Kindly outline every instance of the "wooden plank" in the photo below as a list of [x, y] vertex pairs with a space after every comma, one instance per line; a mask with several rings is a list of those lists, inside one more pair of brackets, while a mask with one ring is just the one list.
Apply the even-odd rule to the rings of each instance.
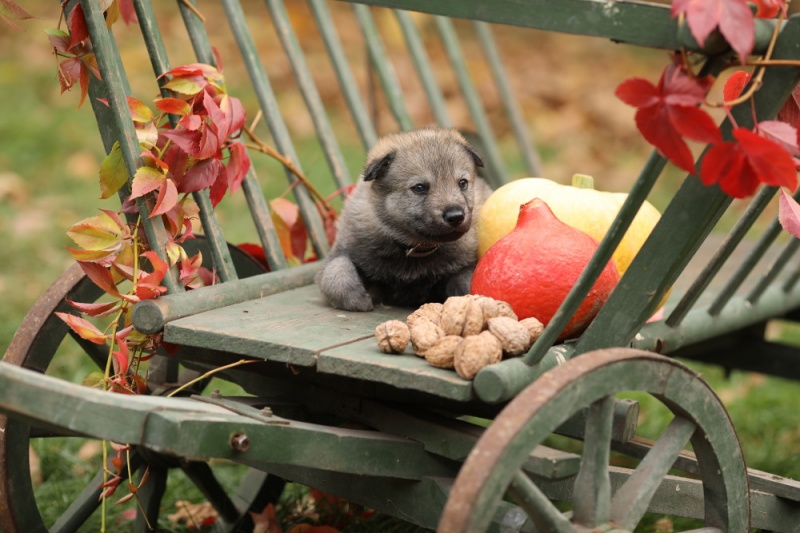
[[165, 328], [165, 341], [188, 346], [217, 349], [222, 348], [229, 352], [266, 360], [283, 362], [303, 366], [312, 366], [316, 364], [317, 356], [323, 350], [373, 337], [376, 325], [391, 318], [404, 320], [410, 310], [380, 306], [370, 313], [349, 312], [333, 309], [326, 304], [316, 285], [312, 284], [259, 299], [205, 312], [171, 322]]
[[385, 355], [377, 349], [374, 337], [360, 342], [323, 351], [319, 356], [316, 369], [321, 373], [350, 377], [356, 379], [385, 383], [403, 389], [413, 389], [460, 401], [473, 400], [472, 383], [461, 378], [452, 370], [439, 369], [431, 366], [423, 359], [412, 354], [409, 347], [404, 355]]
[[459, 18], [465, 18], [573, 34], [602, 37], [612, 41], [672, 50], [680, 47], [676, 21], [671, 18], [669, 6], [647, 2], [590, 0], [496, 0], [489, 2], [482, 0], [441, 0], [434, 2], [427, 0], [349, 0], [347, 1], [416, 11]]

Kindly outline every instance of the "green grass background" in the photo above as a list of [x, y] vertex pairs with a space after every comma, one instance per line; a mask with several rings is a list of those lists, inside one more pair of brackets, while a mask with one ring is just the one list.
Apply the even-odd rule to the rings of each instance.
[[[78, 92], [59, 94], [55, 62], [43, 31], [58, 23], [58, 2], [32, 0], [24, 6], [37, 18], [22, 23], [23, 32], [0, 25], [0, 241], [4, 244], [0, 275], [0, 352], [4, 352], [29, 307], [72, 261], [64, 246], [71, 244], [65, 233], [69, 225], [94, 214], [99, 206], [115, 208], [113, 201], [99, 201], [97, 173], [103, 152], [89, 105], [77, 110]], [[603, 41], [555, 36], [509, 29], [497, 33], [512, 75], [512, 87], [519, 97], [544, 160], [544, 176], [564, 182], [576, 171], [595, 175], [599, 189], [626, 190], [649, 150], [633, 127], [633, 111], [613, 98], [613, 89], [621, 80], [634, 75], [656, 80], [667, 59], [663, 52], [626, 49]], [[800, 411], [795, 407], [800, 389], [794, 382], [736, 371], [726, 377], [720, 369], [693, 364], [712, 385], [729, 409], [750, 466], [788, 477], [800, 476]], [[96, 454], [79, 439], [50, 439], [37, 442], [35, 450], [41, 462], [37, 492], [54, 518], [67, 503], [73, 490], [82, 489], [99, 464]], [[289, 127], [299, 140], [298, 149], [304, 169], [328, 194], [335, 189], [326, 178], [327, 170], [284, 58], [274, 52], [279, 47], [271, 28], [256, 35]], [[291, 15], [329, 105], [353, 176], [357, 175], [364, 156], [338, 93], [307, 13], [299, 2], [289, 2]], [[525, 175], [508, 139], [508, 126], [502, 120], [497, 94], [486, 80], [486, 67], [478, 61], [473, 40], [464, 42], [472, 71], [516, 177]], [[155, 93], [136, 29], [117, 27], [123, 55], [133, 67], [133, 94], [147, 102]], [[231, 242], [254, 241], [253, 230], [238, 217], [244, 203], [240, 194], [225, 200], [219, 211]], [[399, 59], [398, 68], [416, 124], [431, 121], [407, 59]], [[92, 368], [72, 349], [59, 356], [50, 372], [79, 383]], [[157, 5], [169, 39], [178, 49], [173, 65], [192, 61], [173, 10]], [[285, 178], [275, 163], [257, 156], [256, 164], [267, 198], [277, 197], [285, 188]], [[175, 477], [165, 504], [165, 515], [175, 511], [175, 499], [201, 500], [188, 481]], [[662, 209], [682, 177], [670, 168], [650, 201]], [[220, 23], [209, 24], [212, 38], [226, 59], [234, 56], [231, 38]], [[645, 415], [641, 421], [644, 432], [655, 432], [667, 418], [662, 410], [648, 408], [648, 400], [643, 398]], [[458, 111], [452, 74], [441, 73], [457, 124], [470, 127], [464, 115]], [[788, 343], [800, 343], [800, 330], [791, 324], [776, 324], [770, 331]], [[401, 48], [396, 27], [378, 13], [391, 54]], [[352, 20], [341, 5], [334, 10], [347, 45], [355, 32]], [[253, 96], [233, 81], [230, 91], [241, 97], [251, 115], [255, 105]], [[242, 67], [233, 61], [225, 66], [229, 80], [243, 79]], [[234, 483], [238, 472], [234, 466], [219, 465], [227, 482]], [[373, 531], [403, 530], [403, 524], [379, 522]], [[210, 20], [220, 21], [219, 7], [200, 5]], [[720, 226], [729, 226], [742, 208], [736, 203]], [[394, 129], [383, 111], [378, 128], [383, 132]], [[363, 51], [356, 47], [352, 60], [360, 60]], [[99, 531], [96, 519], [85, 531]], [[262, 123], [260, 134], [269, 140]], [[430, 21], [418, 20], [424, 29]], [[519, 67], [521, 60], [532, 66]]]

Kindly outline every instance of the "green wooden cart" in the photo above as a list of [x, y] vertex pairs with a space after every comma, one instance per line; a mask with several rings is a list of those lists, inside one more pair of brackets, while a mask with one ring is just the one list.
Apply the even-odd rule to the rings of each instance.
[[[30, 310], [0, 364], [0, 445], [0, 528], [5, 533], [78, 531], [100, 504], [102, 470], [54, 524], [43, 524], [29, 474], [28, 451], [31, 440], [58, 436], [91, 437], [134, 446], [123, 477], [150, 476], [136, 493], [141, 503], [136, 532], [156, 523], [169, 474], [183, 470], [217, 509], [219, 531], [253, 531], [252, 515], [276, 499], [287, 480], [311, 486], [439, 532], [633, 530], [647, 512], [695, 518], [705, 531], [800, 531], [800, 483], [746, 468], [735, 430], [721, 402], [702, 378], [672, 357], [686, 357], [720, 365], [798, 378], [797, 350], [765, 341], [764, 324], [777, 317], [793, 318], [800, 304], [798, 240], [783, 240], [777, 220], [763, 226], [756, 241], [745, 238], [778, 190], [773, 186], [758, 190], [725, 237], [709, 236], [732, 200], [692, 175], [682, 182], [654, 231], [596, 319], [579, 339], [556, 344], [556, 337], [588, 291], [667, 163], [653, 152], [610, 231], [552, 323], [527, 354], [485, 368], [470, 382], [412, 355], [389, 356], [378, 351], [372, 333], [379, 322], [408, 316], [409, 309], [383, 307], [369, 313], [342, 312], [326, 306], [313, 281], [319, 262], [288, 268], [258, 179], [251, 170], [242, 183], [243, 194], [271, 272], [226, 240], [206, 189], [195, 193], [205, 237], [185, 243], [200, 248], [221, 283], [185, 292], [172, 269], [164, 280], [170, 294], [139, 303], [133, 313], [137, 331], [162, 334], [174, 351], [151, 361], [147, 396], [113, 394], [43, 375], [68, 343], [104, 369], [109, 349], [76, 337], [56, 313], [75, 312], [66, 301], [93, 302], [104, 293], [76, 266], [64, 273]], [[266, 4], [221, 0], [226, 20], [205, 21], [205, 25], [228, 23], [242, 57], [226, 59], [227, 71], [245, 70], [276, 147], [298, 170], [303, 166], [253, 40], [267, 20], [276, 30], [337, 189], [348, 185], [358, 173], [348, 168], [333, 131], [355, 131], [365, 148], [376, 142], [376, 116], [356, 84], [355, 63], [365, 51], [375, 98], [380, 98], [398, 130], [415, 127], [374, 15], [395, 17], [433, 116], [443, 126], [454, 126], [435, 71], [452, 68], [485, 160], [487, 176], [495, 187], [509, 180], [502, 154], [470, 74], [457, 30], [474, 35], [481, 47], [528, 175], [540, 174], [526, 123], [512, 96], [491, 23], [600, 37], [621, 43], [670, 50], [695, 46], [664, 5], [627, 1], [571, 0], [511, 0], [479, 1], [369, 0], [331, 5], [322, 0], [308, 0], [308, 7], [336, 74], [344, 107], [327, 110], [282, 0], [266, 0]], [[130, 176], [140, 167], [138, 139], [126, 101], [136, 62], [126, 68], [96, 0], [81, 0], [66, 7], [82, 6], [102, 81], [92, 78], [90, 98], [107, 152], [118, 145]], [[800, 69], [789, 66], [768, 71], [756, 99], [759, 117], [775, 116], [800, 78]], [[636, 436], [640, 403], [617, 397], [630, 390], [651, 396], [675, 415], [655, 441]], [[171, 67], [151, 3], [133, 0], [156, 80]], [[176, 3], [198, 63], [216, 62], [198, 7], [190, 0]], [[306, 188], [294, 189], [315, 253], [321, 257], [329, 251], [324, 224]], [[243, 359], [255, 363], [231, 367], [216, 374], [242, 387], [249, 396], [230, 397], [202, 391], [206, 381], [190, 383], [193, 377]], [[800, 59], [800, 18], [788, 18], [776, 41], [773, 59]], [[216, 478], [213, 458], [247, 466], [237, 490], [227, 492]], [[151, 247], [166, 258], [162, 217], [142, 218]], [[356, 16], [359, 50], [347, 50], [334, 21]], [[420, 32], [421, 22], [438, 32], [448, 64], [430, 56]], [[552, 433], [584, 441], [581, 455], [546, 446]], [[701, 68], [718, 72], [730, 58], [723, 46]], [[768, 22], [758, 22], [756, 50], [764, 50], [772, 30]], [[671, 286], [664, 319], [646, 323]], [[144, 197], [135, 205], [142, 216], [153, 211], [155, 198]], [[750, 108], [733, 110], [741, 124], [749, 123]], [[331, 120], [352, 120], [355, 129], [333, 128]], [[191, 385], [176, 396], [166, 396], [182, 383]]]

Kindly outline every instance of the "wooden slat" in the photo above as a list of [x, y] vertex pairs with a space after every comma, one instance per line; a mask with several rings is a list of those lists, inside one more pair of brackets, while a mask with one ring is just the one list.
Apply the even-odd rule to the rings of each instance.
[[459, 401], [470, 401], [473, 397], [471, 382], [462, 379], [452, 370], [439, 369], [431, 366], [423, 359], [412, 354], [410, 346], [403, 355], [389, 355], [381, 353], [377, 348], [374, 338], [370, 337], [357, 343], [326, 350], [320, 353], [317, 365], [317, 372], [350, 377], [361, 380], [385, 383], [399, 388], [416, 390]]
[[229, 352], [272, 361], [278, 361], [301, 366], [311, 366], [316, 363], [317, 355], [324, 350], [372, 337], [376, 326], [383, 321], [396, 318], [404, 319], [410, 311], [397, 308], [381, 308], [369, 313], [347, 312], [328, 307], [315, 284], [304, 287], [287, 291], [262, 298], [198, 314], [171, 322], [165, 329], [165, 341], [183, 345], [216, 349], [223, 348]]

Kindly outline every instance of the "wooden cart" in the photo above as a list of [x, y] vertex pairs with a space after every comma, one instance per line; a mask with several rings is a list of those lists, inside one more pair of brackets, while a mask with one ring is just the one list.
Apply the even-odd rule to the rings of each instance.
[[[777, 219], [754, 242], [743, 238], [777, 192], [775, 186], [759, 189], [725, 238], [708, 237], [732, 199], [690, 175], [681, 185], [654, 231], [591, 326], [576, 340], [556, 344], [556, 337], [592, 285], [667, 163], [655, 152], [645, 164], [613, 226], [551, 325], [526, 355], [488, 366], [470, 382], [408, 353], [396, 356], [379, 353], [372, 335], [377, 323], [409, 315], [409, 309], [382, 307], [370, 313], [344, 312], [327, 307], [312, 280], [320, 262], [288, 268], [258, 178], [250, 171], [241, 186], [271, 272], [227, 241], [205, 190], [195, 193], [205, 237], [185, 244], [200, 248], [221, 282], [185, 293], [171, 270], [164, 279], [170, 294], [138, 304], [133, 315], [137, 331], [159, 333], [175, 350], [151, 362], [147, 396], [112, 394], [43, 375], [66, 342], [75, 345], [102, 370], [107, 366], [109, 347], [80, 340], [55, 313], [75, 312], [66, 301], [94, 302], [103, 292], [76, 265], [59, 278], [28, 313], [0, 364], [0, 449], [0, 527], [4, 533], [78, 531], [100, 504], [102, 470], [54, 525], [42, 522], [29, 475], [28, 448], [34, 438], [86, 436], [134, 446], [123, 475], [136, 479], [147, 469], [150, 477], [137, 492], [141, 505], [136, 532], [159, 523], [160, 504], [170, 473], [184, 471], [219, 512], [219, 531], [252, 531], [252, 515], [276, 499], [286, 480], [305, 484], [440, 532], [634, 530], [647, 511], [700, 519], [708, 531], [800, 531], [800, 484], [746, 468], [735, 430], [720, 400], [700, 376], [672, 358], [680, 357], [797, 378], [796, 351], [763, 339], [767, 320], [793, 316], [800, 304], [796, 239], [783, 240]], [[370, 0], [334, 5], [336, 17], [356, 16], [373, 78], [373, 94], [382, 97], [399, 130], [414, 127], [374, 15], [395, 17], [437, 123], [453, 126], [435, 74], [442, 60], [432, 61], [420, 35], [419, 22], [436, 27], [485, 157], [487, 177], [497, 187], [510, 177], [469, 72], [453, 19], [468, 19], [482, 48], [529, 175], [538, 175], [538, 163], [493, 38], [493, 23], [596, 36], [631, 45], [673, 50], [693, 43], [665, 6], [631, 1], [545, 0], [431, 2], [422, 0]], [[346, 166], [330, 121], [349, 115], [365, 148], [377, 139], [375, 124], [354, 77], [353, 68], [326, 0], [307, 2], [336, 74], [346, 109], [326, 110], [282, 0], [266, 0], [270, 22], [276, 29], [337, 188], [347, 186], [358, 173]], [[126, 101], [129, 75], [96, 0], [68, 4], [82, 6], [102, 81], [92, 78], [90, 96], [106, 151], [118, 144], [130, 176], [141, 166], [139, 142]], [[244, 69], [278, 151], [300, 170], [305, 162], [299, 158], [252, 37], [268, 20], [262, 5], [220, 0], [242, 57], [226, 58], [228, 70]], [[800, 78], [799, 68], [769, 69], [756, 99], [759, 116], [775, 116]], [[656, 441], [636, 437], [639, 403], [617, 397], [628, 390], [650, 395], [675, 415]], [[133, 1], [156, 79], [171, 68], [151, 2]], [[216, 374], [244, 388], [248, 397], [228, 397], [203, 390], [204, 380], [169, 398], [168, 393], [197, 375], [242, 359], [255, 361]], [[216, 62], [201, 19], [190, 1], [177, 3], [198, 63]], [[323, 222], [307, 190], [298, 185], [294, 192], [317, 256], [329, 251]], [[773, 59], [800, 59], [800, 19], [789, 18], [776, 40]], [[160, 217], [148, 218], [156, 199], [147, 196], [137, 203], [151, 247], [165, 258], [165, 229]], [[226, 459], [249, 467], [235, 492], [225, 491], [215, 476], [212, 459]], [[549, 448], [544, 441], [555, 432], [584, 441], [581, 455]], [[703, 69], [716, 72], [726, 64], [728, 52], [716, 50]], [[664, 319], [646, 323], [671, 287]], [[611, 452], [627, 456], [626, 467], [610, 465]], [[757, 49], [765, 49], [771, 32], [757, 33]], [[750, 108], [733, 113], [746, 124]], [[492, 420], [486, 429], [475, 420]]]

